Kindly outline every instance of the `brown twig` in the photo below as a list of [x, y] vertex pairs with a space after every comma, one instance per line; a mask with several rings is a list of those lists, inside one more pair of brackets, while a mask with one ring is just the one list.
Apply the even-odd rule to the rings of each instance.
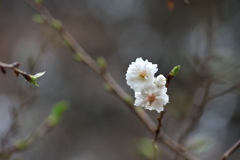
[[158, 126], [155, 132], [154, 142], [155, 144], [158, 138], [158, 136], [160, 133], [162, 125], [162, 121], [163, 117], [166, 112], [167, 111], [161, 111], [159, 116], [158, 119]]
[[17, 76], [20, 74], [21, 75], [28, 81], [32, 80], [31, 79], [31, 78], [30, 74], [27, 73], [19, 69], [20, 63], [16, 62], [12, 63], [13, 64], [8, 64], [1, 62], [0, 63], [1, 72], [4, 74], [6, 74], [6, 69], [12, 69], [16, 75]]
[[158, 147], [156, 143], [157, 143], [158, 137], [161, 131], [162, 124], [162, 120], [164, 115], [166, 111], [162, 110], [164, 111], [161, 111], [158, 118], [156, 119], [158, 119], [158, 123], [157, 128], [155, 131], [155, 133], [153, 141], [154, 155], [154, 160], [157, 160], [158, 154]]
[[232, 147], [223, 154], [222, 159], [223, 160], [225, 160], [235, 152], [236, 150], [240, 148], [240, 138]]
[[[37, 12], [40, 14], [44, 21], [44, 23], [52, 27], [56, 30], [58, 31], [66, 45], [75, 53], [80, 57], [82, 61], [95, 71], [97, 74], [101, 75], [104, 80], [108, 83], [112, 90], [129, 108], [143, 123], [150, 132], [154, 135], [155, 135], [155, 130], [157, 127], [156, 125], [147, 114], [143, 109], [134, 107], [134, 106], [129, 97], [130, 97], [120, 86], [107, 70], [101, 73], [101, 69], [98, 65], [77, 42], [72, 36], [64, 27], [61, 23], [61, 22], [55, 19], [49, 12], [45, 7], [43, 3], [35, 3], [34, 1], [30, 0], [22, 0], [24, 1]], [[198, 158], [191, 154], [191, 153], [175, 142], [172, 141], [167, 135], [162, 132], [159, 137], [160, 141], [168, 147], [173, 151], [177, 153], [186, 159], [191, 160], [199, 160], [199, 158]], [[54, 25], [55, 22], [58, 22], [58, 26]]]

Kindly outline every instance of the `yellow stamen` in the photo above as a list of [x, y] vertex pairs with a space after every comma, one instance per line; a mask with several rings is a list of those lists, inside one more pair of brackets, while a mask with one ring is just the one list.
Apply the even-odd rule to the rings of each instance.
[[142, 71], [144, 72], [140, 72], [139, 77], [141, 80], [147, 79], [146, 78], [146, 71]]

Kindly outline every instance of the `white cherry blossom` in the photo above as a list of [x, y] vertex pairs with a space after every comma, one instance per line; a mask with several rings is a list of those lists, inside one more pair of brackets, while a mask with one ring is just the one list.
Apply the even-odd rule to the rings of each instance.
[[167, 92], [167, 88], [165, 86], [161, 88], [157, 87], [156, 85], [152, 85], [144, 88], [139, 92], [135, 92], [135, 97], [136, 99], [134, 105], [136, 106], [140, 106], [146, 109], [151, 110], [156, 110], [159, 114], [162, 110], [163, 112], [164, 107], [169, 101], [169, 96], [165, 93]]
[[139, 92], [143, 88], [147, 86], [152, 85], [154, 82], [154, 75], [157, 71], [157, 65], [155, 64], [153, 64], [147, 60], [144, 61], [141, 57], [139, 58], [137, 58], [136, 61], [131, 63], [128, 68], [126, 75], [127, 84], [135, 91]]

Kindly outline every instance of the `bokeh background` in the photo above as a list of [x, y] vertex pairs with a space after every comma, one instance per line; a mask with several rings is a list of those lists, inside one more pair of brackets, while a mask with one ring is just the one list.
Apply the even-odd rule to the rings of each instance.
[[[107, 61], [109, 71], [118, 82], [129, 94], [133, 96], [133, 91], [126, 85], [125, 76], [128, 65], [138, 57], [148, 60], [158, 65], [159, 70], [157, 74], [167, 75], [174, 66], [181, 65], [181, 71], [172, 81], [168, 91], [170, 102], [166, 107], [167, 112], [163, 121], [163, 130], [174, 140], [185, 146], [195, 154], [205, 160], [220, 159], [223, 153], [233, 145], [240, 137], [240, 87], [240, 62], [239, 44], [240, 40], [240, 2], [236, 0], [190, 0], [190, 6], [185, 6], [181, 0], [174, 0], [174, 10], [169, 10], [166, 0], [48, 0], [45, 5], [55, 17], [63, 22], [66, 28], [76, 39], [83, 48], [95, 59], [99, 56], [103, 56]], [[52, 29], [47, 26], [34, 23], [31, 17], [36, 13], [21, 0], [1, 0], [0, 13], [0, 61], [7, 63], [17, 62], [21, 63], [20, 69], [34, 74], [43, 71], [47, 72], [39, 81], [40, 88], [27, 83], [22, 77], [17, 78], [12, 71], [8, 70], [6, 75], [0, 74], [0, 140], [2, 149], [10, 145], [16, 140], [30, 134], [47, 117], [53, 104], [61, 100], [67, 100], [71, 104], [59, 126], [25, 151], [14, 155], [11, 159], [32, 160], [121, 160], [125, 159], [138, 160], [148, 159], [144, 151], [148, 151], [146, 139], [151, 140], [152, 136], [134, 115], [119, 99], [103, 90], [103, 80], [85, 65], [74, 61], [70, 50], [64, 46], [58, 34]], [[164, 145], [160, 145], [160, 156], [166, 160], [176, 159], [175, 153], [167, 149]], [[228, 160], [240, 160], [240, 151], [239, 150]], [[146, 111], [156, 121], [157, 113]]]

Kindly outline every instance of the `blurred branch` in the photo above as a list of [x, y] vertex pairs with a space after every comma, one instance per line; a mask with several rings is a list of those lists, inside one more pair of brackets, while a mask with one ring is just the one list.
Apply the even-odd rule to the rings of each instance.
[[63, 114], [67, 108], [67, 103], [65, 102], [59, 102], [54, 105], [51, 113], [39, 127], [29, 135], [24, 138], [17, 141], [11, 146], [9, 148], [1, 150], [0, 153], [0, 158], [6, 159], [6, 157], [10, 157], [13, 153], [22, 151], [28, 148], [35, 142], [41, 138], [54, 128], [59, 123], [61, 119]]
[[[134, 107], [132, 97], [127, 94], [116, 81], [112, 76], [106, 69], [106, 66], [97, 65], [99, 64], [97, 62], [90, 57], [87, 53], [77, 42], [72, 36], [64, 27], [61, 22], [53, 17], [49, 12], [44, 5], [42, 0], [32, 1], [34, 0], [22, 0], [24, 1], [31, 7], [40, 14], [39, 16], [35, 17], [38, 22], [44, 23], [50, 26], [59, 32], [66, 46], [72, 50], [75, 54], [75, 59], [86, 64], [91, 68], [105, 80], [109, 87], [111, 87], [110, 91], [116, 94], [142, 122], [153, 135], [155, 135], [155, 130], [157, 127], [156, 125], [142, 108], [138, 108]], [[173, 151], [177, 153], [183, 157], [184, 158], [190, 160], [199, 160], [199, 158], [198, 158], [193, 155], [187, 150], [186, 149], [175, 142], [172, 141], [166, 134], [162, 132], [160, 135], [159, 140]]]
[[223, 160], [225, 160], [235, 152], [236, 150], [240, 148], [240, 138], [232, 147], [223, 154], [222, 159]]
[[240, 84], [236, 84], [231, 87], [219, 93], [209, 97], [208, 100], [209, 101], [216, 98], [224, 95], [240, 87]]

